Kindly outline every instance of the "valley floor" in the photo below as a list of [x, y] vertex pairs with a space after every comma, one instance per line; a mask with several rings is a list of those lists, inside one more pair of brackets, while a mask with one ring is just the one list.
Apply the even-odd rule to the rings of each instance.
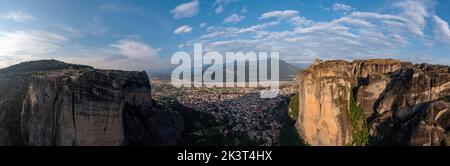
[[[288, 145], [299, 145], [302, 143], [288, 143], [287, 140], [297, 140], [298, 135], [295, 130], [293, 120], [288, 117], [287, 112], [290, 97], [295, 93], [293, 82], [286, 83], [280, 88], [281, 92], [276, 98], [270, 99], [266, 99], [260, 98], [259, 89], [253, 88], [175, 88], [167, 81], [156, 80], [152, 81], [153, 95], [155, 101], [160, 102], [165, 102], [162, 100], [174, 100], [193, 111], [200, 112], [212, 115], [217, 123], [215, 127], [215, 131], [211, 133], [211, 125], [196, 128], [191, 134], [196, 135], [203, 135], [203, 139], [213, 139], [213, 133], [218, 134], [221, 140], [214, 144], [229, 145], [248, 145], [265, 146]], [[201, 144], [197, 140], [193, 140], [194, 144]], [[202, 126], [202, 122], [198, 122], [197, 126]], [[294, 137], [294, 139], [286, 138], [287, 137]], [[207, 142], [212, 142], [209, 140], [203, 140]], [[185, 144], [190, 144], [190, 141]]]

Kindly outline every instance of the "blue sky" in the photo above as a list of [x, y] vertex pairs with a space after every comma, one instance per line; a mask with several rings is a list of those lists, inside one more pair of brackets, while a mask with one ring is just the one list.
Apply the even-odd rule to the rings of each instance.
[[282, 0], [163, 0], [139, 1], [99, 0], [95, 1], [89, 0], [0, 0], [0, 68], [23, 61], [54, 58], [68, 62], [86, 64], [101, 68], [133, 70], [155, 69], [167, 67], [174, 52], [181, 51], [192, 52], [194, 43], [202, 43], [205, 50], [222, 52], [231, 51], [279, 51], [281, 58], [291, 63], [307, 63], [316, 58], [329, 59], [391, 58], [417, 62], [436, 63], [450, 65], [450, 31], [448, 27], [450, 2], [445, 0], [440, 1], [430, 0], [372, 1], [350, 0], [340, 1]]

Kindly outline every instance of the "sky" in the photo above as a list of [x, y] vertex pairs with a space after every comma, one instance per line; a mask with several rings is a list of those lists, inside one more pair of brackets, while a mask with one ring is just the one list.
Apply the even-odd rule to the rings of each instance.
[[173, 54], [178, 51], [193, 52], [193, 45], [201, 42], [205, 51], [217, 51], [221, 53], [232, 51], [255, 51], [280, 52], [280, 58], [290, 63], [308, 63], [317, 58], [328, 60], [333, 59], [342, 59], [346, 60], [376, 58], [388, 58], [399, 59], [416, 63], [430, 63], [450, 65], [450, 31], [448, 23], [450, 19], [450, 0], [379, 0], [375, 1], [345, 0], [341, 1], [333, 0], [204, 0], [95, 0], [0, 0], [0, 68], [25, 61], [44, 59], [56, 59], [71, 63], [85, 64], [100, 68], [128, 70], [154, 70], [168, 67]]

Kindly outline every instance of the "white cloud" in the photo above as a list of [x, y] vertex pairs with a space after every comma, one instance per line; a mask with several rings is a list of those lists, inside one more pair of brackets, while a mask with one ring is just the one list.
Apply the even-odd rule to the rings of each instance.
[[[241, 28], [235, 27], [219, 27], [215, 26], [208, 28], [207, 33], [196, 39], [184, 43], [184, 46], [191, 47], [194, 43], [203, 42], [205, 50], [224, 52], [232, 50], [253, 51], [279, 51], [283, 59], [288, 59], [292, 62], [301, 62], [310, 61], [317, 57], [328, 59], [382, 58], [408, 58], [408, 54], [402, 54], [402, 51], [414, 45], [428, 45], [433, 42], [424, 33], [421, 37], [419, 32], [423, 32], [426, 24], [426, 20], [422, 21], [421, 19], [431, 18], [432, 13], [433, 3], [425, 3], [425, 1], [413, 1], [399, 2], [393, 5], [385, 13], [365, 12], [359, 11], [350, 13], [333, 20], [320, 22], [314, 22], [300, 16], [298, 11], [294, 10], [271, 11], [263, 14], [258, 18], [264, 21], [273, 17], [276, 21]], [[437, 17], [434, 18], [436, 36], [441, 38], [442, 41], [450, 39], [450, 34], [447, 22]], [[296, 26], [279, 31], [272, 29], [268, 29], [269, 26], [277, 26], [285, 22], [290, 23]], [[415, 16], [412, 15], [413, 10], [418, 10]]]
[[126, 56], [127, 58], [134, 59], [143, 59], [157, 56], [160, 49], [155, 49], [146, 44], [139, 42], [131, 40], [125, 39], [123, 39], [114, 44], [111, 44], [111, 47], [116, 48], [119, 50], [120, 54]]
[[19, 11], [14, 11], [6, 14], [2, 16], [2, 18], [8, 20], [18, 22], [23, 22], [35, 20], [35, 17], [34, 17], [26, 11], [18, 10]]
[[402, 10], [403, 12], [399, 15], [401, 16], [407, 20], [407, 24], [411, 32], [418, 36], [423, 36], [424, 32], [423, 31], [426, 25], [426, 17], [427, 17], [431, 16], [429, 14], [431, 9], [434, 5], [435, 4], [431, 1], [417, 0], [405, 0], [407, 1], [402, 1], [395, 4], [394, 3], [394, 7], [396, 7]]
[[224, 23], [235, 23], [239, 22], [244, 19], [245, 19], [245, 16], [244, 16], [237, 14], [233, 14], [224, 19]]
[[258, 32], [259, 30], [259, 32], [267, 28], [267, 27], [274, 26], [279, 24], [279, 22], [271, 22], [263, 24], [262, 24], [251, 26], [252, 27], [238, 29], [237, 33], [241, 33], [254, 32]]
[[263, 14], [258, 18], [260, 19], [264, 19], [273, 18], [284, 19], [289, 18], [294, 16], [298, 16], [297, 15], [299, 12], [295, 10], [285, 10], [283, 11], [275, 11], [267, 12]]
[[194, 0], [191, 2], [185, 3], [177, 6], [170, 12], [176, 20], [177, 19], [191, 17], [195, 16], [198, 14], [199, 10], [199, 2], [198, 0]]
[[61, 31], [62, 30], [64, 35], [66, 36], [75, 37], [83, 37], [85, 35], [84, 32], [83, 32], [79, 29], [68, 26], [66, 26], [62, 25], [61, 27]]
[[434, 31], [437, 39], [444, 42], [448, 44], [450, 44], [450, 31], [448, 23], [439, 17], [440, 16], [433, 15], [434, 27]]
[[218, 14], [223, 13], [224, 10], [222, 5], [220, 5], [215, 9], [215, 13]]
[[50, 32], [39, 30], [30, 30], [28, 31], [0, 32], [0, 67], [4, 67], [10, 65], [20, 62], [37, 58], [37, 57], [54, 52], [60, 49], [67, 40], [64, 36]]
[[192, 27], [188, 25], [183, 25], [185, 26], [182, 26], [178, 28], [174, 31], [174, 34], [179, 35], [185, 34], [189, 33], [193, 31], [193, 28]]
[[396, 15], [386, 14], [382, 14], [370, 12], [361, 12], [357, 11], [359, 12], [353, 12], [349, 15], [352, 17], [363, 18], [371, 19], [388, 20], [393, 20], [405, 22], [408, 21], [404, 18]]
[[67, 62], [78, 64], [83, 64], [92, 66], [96, 68], [105, 69], [128, 70], [148, 70], [151, 68], [160, 68], [168, 65], [159, 58], [159, 53], [161, 49], [153, 47], [147, 44], [135, 40], [127, 39], [122, 39], [105, 47], [88, 47], [82, 46], [76, 49], [76, 51], [70, 53], [74, 56], [68, 55], [62, 57], [58, 57], [55, 59], [61, 60]]
[[65, 37], [54, 33], [38, 30], [32, 30], [30, 31], [22, 31], [8, 32], [1, 34], [0, 32], [0, 56], [11, 55], [31, 55], [44, 54], [48, 53], [53, 52], [60, 48], [60, 45], [67, 40]]
[[207, 26], [209, 25], [206, 23], [202, 23], [198, 26], [201, 28], [203, 28]]
[[215, 6], [215, 10], [214, 10], [216, 14], [220, 14], [224, 12], [224, 8], [229, 4], [238, 0], [215, 0], [215, 1], [213, 5], [214, 8]]
[[331, 8], [331, 10], [335, 11], [339, 11], [348, 12], [354, 10], [351, 6], [341, 3], [334, 3]]
[[306, 18], [298, 16], [299, 12], [295, 10], [284, 10], [282, 11], [275, 11], [267, 12], [263, 14], [258, 18], [261, 20], [266, 19], [275, 18], [281, 21], [286, 21], [296, 26], [303, 26], [311, 24], [311, 21], [306, 19]]

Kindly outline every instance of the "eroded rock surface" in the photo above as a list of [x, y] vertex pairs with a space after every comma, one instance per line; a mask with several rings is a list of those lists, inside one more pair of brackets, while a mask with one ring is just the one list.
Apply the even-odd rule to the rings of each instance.
[[356, 81], [352, 76], [350, 65], [344, 61], [329, 61], [331, 62], [317, 64], [312, 66], [308, 69], [301, 73], [300, 77], [299, 116], [297, 120], [297, 127], [300, 134], [306, 142], [312, 145], [342, 145], [350, 141], [351, 141], [351, 127], [349, 124], [348, 112], [350, 97], [349, 90]]
[[167, 112], [154, 110], [152, 106], [151, 89], [148, 77], [145, 72], [132, 72], [88, 69], [69, 70], [35, 73], [30, 81], [29, 89], [24, 102], [21, 118], [21, 127], [23, 136], [27, 145], [78, 145], [82, 146], [91, 145], [175, 145], [183, 128], [183, 122], [181, 116], [176, 112]]
[[362, 119], [367, 121], [370, 126], [371, 142], [375, 144], [388, 145], [392, 144], [399, 145], [438, 145], [447, 143], [449, 138], [448, 134], [450, 118], [447, 114], [448, 106], [448, 99], [450, 95], [450, 81], [449, 66], [444, 66], [423, 64], [419, 65], [393, 60], [357, 60], [352, 62], [340, 61], [328, 61], [324, 62], [318, 61], [300, 74], [300, 98], [299, 117], [296, 125], [301, 136], [311, 145], [345, 145], [352, 142], [352, 130], [351, 123], [348, 117], [350, 97], [352, 94], [363, 110]]

